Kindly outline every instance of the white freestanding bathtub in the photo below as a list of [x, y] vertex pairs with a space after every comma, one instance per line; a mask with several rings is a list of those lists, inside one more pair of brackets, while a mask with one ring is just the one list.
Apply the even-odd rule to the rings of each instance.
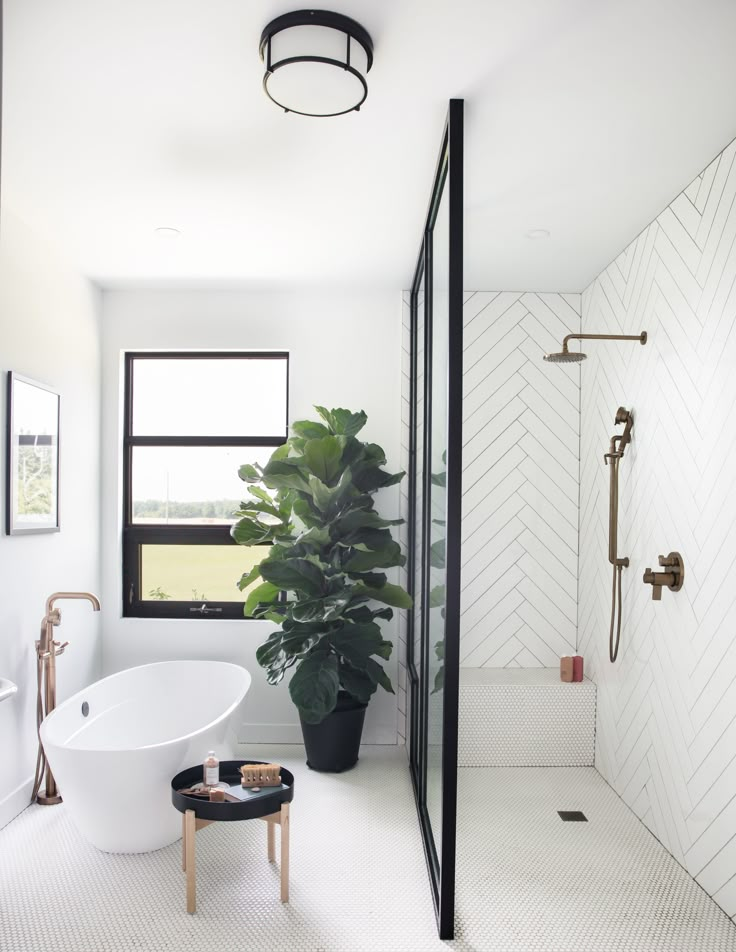
[[171, 804], [170, 779], [183, 768], [202, 762], [212, 748], [223, 759], [231, 759], [234, 734], [230, 727], [250, 685], [250, 674], [241, 666], [217, 661], [170, 661], [131, 668], [98, 681], [59, 705], [42, 723], [40, 731], [43, 746], [69, 814], [82, 835], [101, 851], [127, 853], [146, 852], [172, 844], [181, 834], [181, 815]]

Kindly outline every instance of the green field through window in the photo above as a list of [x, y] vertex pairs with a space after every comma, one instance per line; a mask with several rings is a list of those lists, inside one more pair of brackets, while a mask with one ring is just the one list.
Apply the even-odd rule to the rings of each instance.
[[[267, 547], [261, 546], [248, 547], [233, 545], [170, 545], [144, 544], [141, 548], [142, 570], [141, 599], [147, 601], [153, 600], [230, 602], [245, 600], [251, 587], [241, 592], [236, 585], [242, 574], [248, 571], [267, 554]], [[260, 578], [253, 585], [260, 583]]]

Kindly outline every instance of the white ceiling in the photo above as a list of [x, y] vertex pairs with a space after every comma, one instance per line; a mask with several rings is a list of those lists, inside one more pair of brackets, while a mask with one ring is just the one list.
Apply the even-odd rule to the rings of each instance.
[[[325, 285], [404, 288], [411, 278], [448, 98], [466, 99], [466, 288], [580, 291], [736, 134], [736, 2], [719, 0], [326, 0], [325, 6], [358, 19], [373, 36], [376, 55], [362, 112], [323, 120], [283, 114], [262, 93], [258, 41], [265, 23], [300, 4], [255, 0], [5, 0], [2, 199], [34, 227], [63, 243], [77, 268], [104, 286], [147, 284]], [[169, 241], [153, 235], [156, 226], [176, 226], [183, 236]], [[552, 232], [550, 240], [530, 241], [525, 232], [542, 227]]]

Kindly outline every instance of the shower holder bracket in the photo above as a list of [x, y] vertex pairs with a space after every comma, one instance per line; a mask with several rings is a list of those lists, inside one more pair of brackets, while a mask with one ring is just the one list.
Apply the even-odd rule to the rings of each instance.
[[673, 592], [679, 591], [683, 587], [685, 571], [684, 560], [679, 552], [671, 552], [666, 556], [660, 555], [657, 560], [660, 567], [668, 570], [664, 572], [652, 572], [651, 568], [647, 567], [643, 576], [644, 584], [652, 584], [652, 600], [661, 600], [662, 587], [666, 587]]

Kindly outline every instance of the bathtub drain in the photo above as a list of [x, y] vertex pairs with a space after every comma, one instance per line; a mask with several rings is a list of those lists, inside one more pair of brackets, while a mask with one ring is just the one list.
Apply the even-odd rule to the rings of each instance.
[[81, 712], [84, 717], [87, 717], [89, 713], [89, 705], [87, 701], [83, 702], [81, 708]]

